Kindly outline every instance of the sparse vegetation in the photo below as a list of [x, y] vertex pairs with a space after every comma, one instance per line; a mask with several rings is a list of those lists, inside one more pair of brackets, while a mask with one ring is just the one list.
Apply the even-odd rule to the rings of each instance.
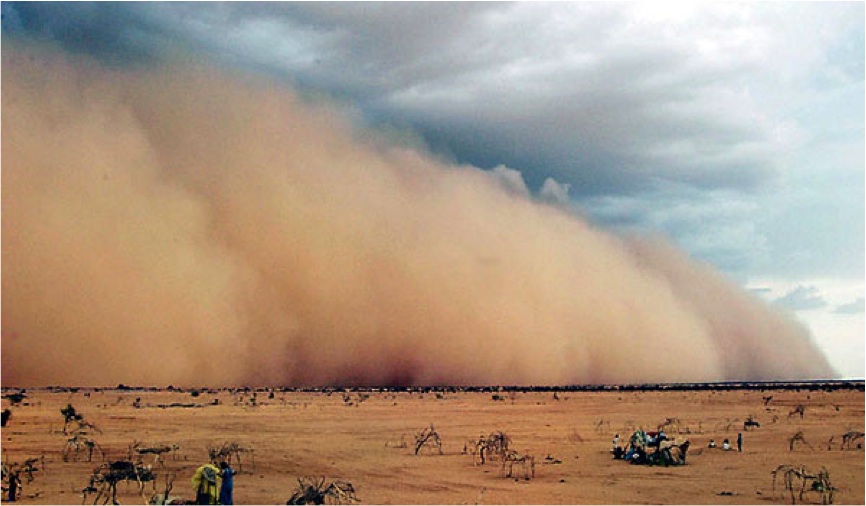
[[[83, 497], [70, 494], [84, 492], [86, 503], [183, 503], [195, 497], [189, 481], [194, 469], [212, 458], [230, 460], [241, 473], [235, 478], [237, 503], [275, 504], [287, 501], [298, 472], [318, 473], [307, 484], [321, 495], [333, 482], [317, 478], [336, 471], [350, 477], [356, 491], [373, 503], [418, 503], [432, 500], [445, 504], [501, 501], [503, 486], [512, 488], [510, 497], [523, 504], [554, 503], [567, 496], [577, 502], [664, 503], [671, 498], [658, 488], [641, 486], [651, 480], [678, 480], [681, 472], [651, 468], [628, 471], [621, 460], [605, 459], [615, 431], [626, 444], [631, 433], [617, 429], [625, 423], [677, 433], [688, 433], [685, 423], [705, 427], [706, 434], [692, 437], [688, 458], [694, 468], [682, 502], [714, 502], [719, 492], [711, 476], [698, 472], [713, 460], [724, 460], [725, 472], [742, 485], [731, 489], [742, 503], [748, 496], [761, 502], [792, 503], [810, 502], [863, 503], [862, 491], [856, 474], [862, 442], [862, 392], [840, 391], [829, 395], [815, 390], [808, 405], [803, 394], [778, 388], [770, 406], [784, 418], [793, 405], [804, 403], [811, 416], [793, 424], [771, 424], [756, 392], [643, 393], [640, 404], [629, 403], [633, 395], [615, 392], [573, 396], [568, 403], [560, 390], [560, 402], [551, 401], [551, 390], [519, 391], [515, 405], [490, 402], [493, 392], [510, 399], [510, 389], [444, 390], [427, 389], [381, 390], [330, 389], [336, 396], [329, 400], [326, 389], [297, 391], [274, 390], [281, 402], [267, 403], [268, 390], [260, 389], [261, 407], [251, 410], [247, 403], [254, 389], [200, 389], [202, 402], [192, 409], [164, 412], [156, 407], [173, 407], [190, 401], [189, 390], [169, 392], [131, 387], [129, 392], [83, 388], [73, 398], [65, 388], [54, 391], [28, 390], [29, 404], [13, 411], [12, 430], [4, 430], [3, 456], [7, 463], [44, 453], [51, 474], [42, 480], [43, 464], [32, 461], [34, 486], [21, 464], [15, 479], [17, 501], [29, 503], [80, 503]], [[719, 433], [737, 414], [756, 421], [755, 412], [762, 417], [759, 432], [745, 440], [746, 458], [737, 458], [737, 453], [706, 449], [708, 439], [735, 441], [737, 431], [745, 426], [742, 417], [732, 428], [733, 434]], [[802, 500], [803, 479], [792, 473], [792, 490], [784, 488], [785, 470], [777, 472], [776, 498], [771, 500], [765, 473], [754, 473], [756, 464], [770, 472], [775, 464], [799, 455], [807, 466]], [[90, 475], [94, 466], [125, 461], [152, 474], [125, 480]], [[647, 466], [681, 463], [681, 439], [673, 446], [663, 443]], [[71, 416], [65, 437], [61, 437], [58, 412], [81, 402], [82, 393], [92, 392], [92, 401], [73, 409], [87, 425]], [[251, 453], [229, 454], [233, 444], [241, 448], [256, 446], [254, 468]], [[459, 457], [460, 446], [448, 451], [451, 436], [473, 457]], [[589, 465], [598, 467], [598, 482], [588, 479], [584, 471]], [[479, 436], [478, 429], [494, 422], [499, 430]], [[353, 406], [348, 414], [340, 397], [349, 392]], [[320, 499], [330, 503], [358, 501], [325, 495]], [[11, 473], [4, 477], [4, 502], [8, 497]], [[609, 487], [633, 479], [634, 487]], [[64, 449], [68, 462], [62, 460], [61, 444], [76, 443]], [[353, 408], [363, 396], [368, 398], [360, 410]], [[99, 435], [89, 422], [96, 422], [105, 434]], [[231, 402], [240, 395], [246, 399], [241, 406]], [[428, 420], [436, 424], [415, 433]], [[209, 404], [218, 394], [225, 403]], [[519, 480], [524, 486], [508, 485], [507, 480]], [[418, 454], [432, 457], [412, 457], [420, 439]], [[800, 431], [806, 437], [792, 440], [794, 433]], [[821, 464], [829, 471], [822, 481]], [[245, 439], [231, 441], [235, 433]]]
[[789, 419], [798, 414], [801, 420], [804, 418], [805, 410], [805, 406], [801, 404], [796, 406], [787, 414]]
[[344, 481], [340, 481], [326, 482], [325, 477], [316, 480], [311, 478], [298, 478], [298, 487], [286, 503], [288, 505], [307, 505], [342, 504], [351, 503], [361, 501], [355, 495], [355, 490], [351, 483]]
[[27, 398], [26, 392], [16, 392], [5, 394], [4, 393], [3, 398], [7, 399], [14, 406], [21, 404], [23, 400]]
[[250, 471], [251, 473], [255, 466], [254, 457], [254, 449], [245, 447], [235, 442], [225, 442], [218, 446], [212, 446], [208, 447], [208, 453], [211, 463], [217, 464], [221, 461], [225, 461], [231, 466], [233, 462], [233, 458], [237, 462], [238, 468], [238, 472], [243, 472], [243, 467], [241, 455], [245, 453], [249, 454], [251, 466]]
[[469, 453], [478, 459], [479, 463], [482, 465], [491, 457], [497, 457], [501, 459], [508, 450], [512, 439], [502, 431], [496, 431], [491, 433], [486, 437], [482, 434], [478, 440], [469, 441], [464, 447], [464, 453]]
[[61, 453], [62, 458], [64, 462], [73, 461], [77, 461], [80, 453], [87, 453], [87, 463], [92, 461], [94, 451], [99, 452], [104, 459], [104, 453], [97, 442], [82, 434], [76, 434], [68, 439], [65, 444]]
[[[833, 504], [834, 496], [836, 489], [831, 483], [830, 478], [830, 474], [826, 467], [822, 466], [820, 471], [814, 472], [808, 470], [806, 466], [802, 465], [798, 466], [785, 465], [781, 465], [771, 472], [773, 479], [772, 489], [775, 494], [776, 481], [780, 474], [786, 491], [790, 493], [791, 503], [795, 505], [798, 498], [802, 502], [805, 494], [811, 492], [819, 493], [823, 504]], [[798, 492], [795, 497], [795, 491]]]
[[794, 434], [788, 439], [789, 445], [789, 452], [794, 450], [795, 443], [799, 442], [807, 446], [810, 450], [814, 450], [811, 444], [807, 442], [802, 431], [799, 431]]
[[103, 505], [110, 500], [112, 504], [119, 504], [117, 498], [117, 484], [122, 481], [133, 481], [137, 483], [141, 497], [148, 503], [148, 499], [144, 494], [144, 483], [154, 481], [155, 477], [150, 468], [130, 461], [115, 461], [98, 466], [90, 477], [88, 486], [81, 491], [85, 502], [90, 494], [96, 494], [93, 504], [97, 504], [100, 499], [104, 499]]
[[439, 435], [432, 424], [429, 427], [424, 429], [417, 434], [416, 433], [415, 441], [414, 454], [418, 455], [421, 449], [425, 447], [431, 448], [437, 451], [440, 455], [443, 454], [442, 443]]
[[[847, 450], [851, 450], [852, 443], [856, 449], [862, 449], [863, 447], [862, 441], [864, 438], [864, 432], [856, 431], [850, 431], [843, 435], [842, 436], [842, 441], [840, 449]], [[857, 443], [858, 440], [861, 443]]]
[[501, 472], [504, 477], [512, 477], [513, 475], [514, 466], [516, 465], [522, 470], [524, 479], [528, 480], [535, 477], [535, 461], [533, 455], [521, 454], [513, 450], [508, 450], [503, 454]]
[[67, 434], [67, 428], [70, 422], [83, 420], [83, 416], [77, 412], [75, 408], [71, 404], [67, 404], [67, 406], [59, 411], [64, 418], [63, 434]]

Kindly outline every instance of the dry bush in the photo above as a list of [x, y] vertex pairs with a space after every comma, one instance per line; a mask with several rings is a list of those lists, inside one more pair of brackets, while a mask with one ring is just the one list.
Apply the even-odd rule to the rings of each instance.
[[238, 468], [238, 472], [243, 472], [243, 466], [241, 456], [242, 452], [250, 454], [251, 468], [248, 472], [254, 472], [255, 467], [254, 456], [254, 449], [242, 446], [235, 442], [225, 442], [218, 446], [208, 446], [208, 452], [211, 463], [218, 465], [220, 461], [225, 461], [231, 466], [233, 457], [237, 462]]
[[414, 451], [415, 455], [418, 455], [421, 449], [426, 446], [437, 450], [440, 455], [443, 453], [441, 440], [432, 423], [429, 427], [422, 430], [415, 437], [415, 444]]
[[[822, 504], [833, 504], [833, 499], [836, 488], [831, 484], [829, 471], [823, 465], [820, 471], [812, 472], [805, 466], [781, 465], [771, 472], [773, 479], [772, 490], [775, 495], [776, 480], [781, 474], [781, 479], [784, 484], [785, 488], [790, 494], [792, 504], [796, 504], [797, 497], [802, 503], [805, 493], [815, 492], [821, 495]], [[799, 491], [795, 497], [795, 490]]]
[[326, 478], [322, 477], [317, 480], [310, 478], [298, 478], [299, 485], [292, 495], [286, 503], [287, 505], [332, 504], [342, 504], [361, 501], [355, 495], [355, 490], [351, 483], [343, 481], [335, 481], [326, 484]]

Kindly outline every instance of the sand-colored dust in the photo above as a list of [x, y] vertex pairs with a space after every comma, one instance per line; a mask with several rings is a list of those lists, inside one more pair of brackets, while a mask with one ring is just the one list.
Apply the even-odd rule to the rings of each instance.
[[[217, 384], [222, 385], [418, 385], [642, 383], [824, 379], [838, 377], [802, 323], [661, 238], [618, 235], [586, 220], [566, 206], [554, 206], [531, 197], [517, 169], [488, 170], [449, 162], [356, 124], [342, 108], [306, 99], [280, 82], [194, 65], [115, 69], [86, 58], [15, 43], [3, 44], [2, 110], [2, 384], [11, 385]], [[664, 360], [630, 360], [628, 354], [649, 344], [666, 355]]]
[[[495, 401], [491, 392], [371, 392], [360, 404], [357, 391], [346, 402], [343, 393], [259, 391], [253, 406], [251, 392], [205, 391], [195, 397], [188, 391], [77, 390], [29, 390], [25, 405], [10, 406], [4, 397], [3, 407], [13, 410], [8, 426], [2, 430], [3, 460], [10, 463], [45, 454], [45, 465], [24, 488], [21, 504], [82, 504], [81, 492], [100, 456], [92, 461], [63, 462], [60, 454], [66, 440], [60, 409], [70, 403], [102, 432], [89, 435], [105, 450], [107, 461], [126, 458], [130, 443], [180, 445], [175, 458], [168, 456], [163, 467], [157, 466], [160, 489], [166, 472], [177, 473], [172, 493], [192, 500], [194, 494], [189, 481], [195, 468], [208, 460], [207, 447], [229, 441], [253, 449], [235, 480], [235, 501], [239, 504], [284, 504], [304, 476], [350, 481], [362, 503], [393, 504], [598, 504], [781, 504], [790, 503], [790, 497], [772, 489], [771, 471], [783, 464], [829, 469], [837, 504], [864, 504], [864, 454], [862, 449], [840, 450], [840, 436], [849, 430], [864, 431], [864, 393], [858, 389], [836, 390], [631, 391], [557, 392], [502, 392]], [[612, 459], [609, 453], [614, 432], [626, 440], [633, 426], [652, 430], [668, 416], [681, 420], [679, 432], [669, 431], [673, 437], [693, 442], [685, 467], [634, 466]], [[501, 476], [499, 461], [475, 466], [472, 457], [462, 453], [465, 441], [499, 429], [509, 434], [514, 449], [536, 456], [535, 479], [512, 479]], [[757, 418], [762, 427], [744, 432], [744, 452], [706, 449], [709, 439], [734, 441], [748, 415]], [[441, 437], [444, 453], [424, 451], [415, 456], [412, 446], [415, 434], [432, 423]], [[118, 499], [123, 504], [143, 503], [135, 485], [120, 485]], [[790, 452], [788, 439], [800, 430], [812, 448], [799, 443]], [[787, 415], [799, 404], [805, 405], [804, 417]], [[821, 504], [820, 494], [807, 493], [805, 502]], [[176, 403], [201, 407], [160, 407]], [[774, 396], [765, 407], [763, 396]]]

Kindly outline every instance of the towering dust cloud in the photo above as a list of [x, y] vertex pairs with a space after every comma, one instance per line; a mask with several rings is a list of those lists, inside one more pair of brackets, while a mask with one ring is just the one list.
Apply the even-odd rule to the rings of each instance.
[[120, 383], [151, 385], [274, 385], [551, 384], [825, 378], [834, 374], [804, 328], [661, 241], [615, 237], [562, 210], [507, 189], [501, 176], [471, 167], [447, 165], [354, 127], [335, 109], [309, 103], [276, 84], [206, 68], [108, 69], [88, 60], [6, 42], [2, 62], [2, 380], [4, 385], [102, 385]]

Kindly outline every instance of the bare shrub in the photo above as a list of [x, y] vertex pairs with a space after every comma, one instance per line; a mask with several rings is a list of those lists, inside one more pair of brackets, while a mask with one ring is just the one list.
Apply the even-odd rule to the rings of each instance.
[[312, 504], [319, 505], [328, 503], [331, 504], [342, 504], [361, 501], [355, 495], [355, 490], [351, 483], [343, 481], [337, 481], [326, 483], [324, 476], [317, 480], [310, 478], [298, 478], [299, 485], [292, 495], [286, 503], [288, 505], [308, 505]]

